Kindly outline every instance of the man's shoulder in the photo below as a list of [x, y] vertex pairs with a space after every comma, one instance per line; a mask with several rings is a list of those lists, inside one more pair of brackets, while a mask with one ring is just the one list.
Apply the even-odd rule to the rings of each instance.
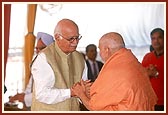
[[154, 58], [154, 52], [148, 52], [150, 53], [146, 53], [144, 57], [143, 56], [142, 65], [146, 65], [146, 64], [151, 62]]
[[154, 52], [150, 52], [146, 53], [144, 57], [150, 57], [154, 56]]
[[76, 51], [73, 51], [75, 52], [73, 52], [71, 53], [79, 56], [83, 56], [82, 55], [80, 52]]
[[96, 62], [102, 65], [104, 64], [100, 61], [96, 60]]
[[75, 51], [71, 53], [71, 56], [74, 58], [78, 59], [82, 61], [85, 61], [82, 54], [80, 52], [76, 51]]

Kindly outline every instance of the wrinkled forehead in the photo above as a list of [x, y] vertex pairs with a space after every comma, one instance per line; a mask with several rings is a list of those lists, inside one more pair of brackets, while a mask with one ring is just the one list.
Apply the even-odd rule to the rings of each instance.
[[71, 36], [78, 36], [79, 34], [78, 28], [75, 27], [77, 26], [64, 26], [61, 32], [64, 36], [65, 35], [67, 34]]

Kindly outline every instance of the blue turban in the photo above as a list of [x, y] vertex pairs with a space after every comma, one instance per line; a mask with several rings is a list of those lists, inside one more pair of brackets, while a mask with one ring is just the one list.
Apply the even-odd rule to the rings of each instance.
[[43, 43], [47, 46], [54, 42], [54, 40], [53, 36], [50, 35], [46, 33], [42, 32], [38, 32], [37, 34], [37, 38], [36, 36], [37, 40], [41, 39]]

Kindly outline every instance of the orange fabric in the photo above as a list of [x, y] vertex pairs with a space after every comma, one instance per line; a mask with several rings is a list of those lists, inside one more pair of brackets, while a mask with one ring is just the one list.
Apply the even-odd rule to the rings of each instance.
[[143, 67], [142, 66], [131, 52], [131, 51], [124, 48], [122, 48], [108, 59], [104, 65], [98, 77], [91, 87], [91, 98], [89, 102], [89, 107], [90, 105], [91, 110], [102, 110], [100, 111], [107, 110], [115, 111], [142, 110], [154, 110], [154, 105], [156, 104], [157, 98], [152, 88], [148, 77]]
[[34, 52], [35, 36], [33, 34], [35, 21], [36, 11], [37, 4], [29, 4], [28, 7], [28, 15], [27, 26], [28, 32], [26, 36], [25, 37], [24, 53], [25, 69], [25, 87], [26, 87], [29, 81], [30, 77], [30, 64], [31, 64]]

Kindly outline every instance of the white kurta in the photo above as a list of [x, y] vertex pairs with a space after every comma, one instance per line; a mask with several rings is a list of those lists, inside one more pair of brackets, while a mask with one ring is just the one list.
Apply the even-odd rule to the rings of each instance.
[[32, 75], [29, 80], [29, 82], [24, 92], [25, 94], [24, 100], [27, 107], [30, 107], [32, 103], [32, 82], [33, 80]]

